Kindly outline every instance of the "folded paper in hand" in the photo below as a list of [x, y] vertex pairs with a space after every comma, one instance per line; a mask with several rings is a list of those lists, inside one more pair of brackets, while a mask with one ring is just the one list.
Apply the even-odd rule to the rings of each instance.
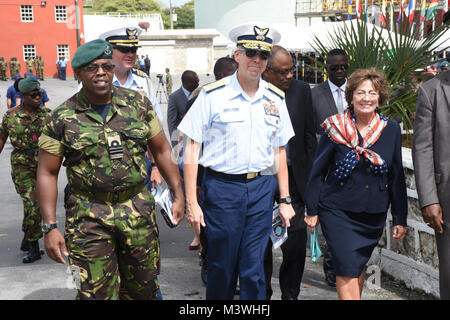
[[156, 187], [152, 191], [155, 200], [156, 210], [160, 209], [160, 212], [168, 226], [171, 228], [175, 227], [172, 221], [172, 209], [171, 211], [173, 199], [171, 192], [168, 188], [163, 189], [160, 185], [156, 184]]
[[310, 252], [311, 260], [314, 262], [318, 260], [322, 254], [318, 241], [317, 236], [317, 227], [315, 227], [313, 232], [310, 236]]
[[280, 217], [279, 214], [279, 207], [278, 203], [275, 203], [273, 207], [272, 227], [272, 231], [270, 236], [273, 243], [273, 248], [276, 249], [282, 245], [287, 239], [288, 235], [287, 232], [287, 228], [282, 226], [282, 222]]

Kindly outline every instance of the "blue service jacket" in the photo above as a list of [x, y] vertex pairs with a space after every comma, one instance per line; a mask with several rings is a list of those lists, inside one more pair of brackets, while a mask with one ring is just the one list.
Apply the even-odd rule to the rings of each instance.
[[[402, 164], [401, 143], [401, 131], [399, 126], [396, 122], [389, 120], [377, 142], [369, 148], [380, 155], [387, 165], [388, 172], [384, 174], [376, 174], [372, 172], [369, 162], [362, 154], [352, 173], [345, 180], [338, 180], [333, 171], [337, 168], [336, 164], [338, 160], [342, 160], [351, 149], [344, 145], [333, 142], [326, 133], [322, 133], [316, 152], [315, 158], [308, 182], [305, 194], [305, 199], [308, 215], [317, 215], [319, 206], [338, 209], [353, 212], [378, 213], [386, 212], [390, 204], [394, 225], [406, 225], [407, 213], [407, 201], [405, 177]], [[358, 132], [360, 145], [362, 145], [362, 138]]]

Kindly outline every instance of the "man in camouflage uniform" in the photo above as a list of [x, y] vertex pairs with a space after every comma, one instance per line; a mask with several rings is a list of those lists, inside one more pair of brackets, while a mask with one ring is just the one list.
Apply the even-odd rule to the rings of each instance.
[[7, 73], [7, 63], [2, 56], [1, 58], [0, 56], [0, 79], [4, 81], [6, 81]]
[[22, 230], [24, 233], [24, 238], [21, 246], [21, 250], [28, 251], [28, 255], [23, 259], [23, 263], [30, 263], [41, 258], [38, 241], [42, 237], [41, 226], [41, 216], [37, 200], [36, 189], [36, 175], [38, 160], [38, 141], [45, 118], [52, 110], [41, 106], [42, 95], [40, 91], [39, 81], [31, 78], [27, 78], [20, 81], [18, 86], [22, 96], [23, 103], [17, 106], [7, 110], [3, 117], [2, 125], [0, 128], [0, 153], [3, 148], [8, 136], [14, 149], [11, 154], [11, 169], [12, 177], [17, 193], [22, 197], [24, 208], [24, 216], [22, 226]]
[[15, 76], [14, 70], [15, 72], [15, 66], [14, 59], [16, 58], [12, 57], [11, 58], [9, 62], [9, 66], [11, 77], [12, 81], [13, 79], [14, 74]]
[[34, 60], [30, 57], [28, 57], [26, 61], [27, 71], [28, 73], [33, 74], [33, 70]]
[[[58, 262], [65, 263], [61, 253], [69, 257], [69, 263], [80, 269], [80, 283], [77, 299], [156, 299], [159, 287], [156, 277], [160, 267], [158, 230], [155, 219], [154, 200], [144, 184], [146, 174], [145, 151], [151, 147], [156, 161], [173, 193], [173, 221], [176, 226], [184, 216], [184, 198], [177, 166], [170, 158], [171, 150], [158, 119], [148, 98], [139, 92], [123, 88], [112, 86], [114, 66], [111, 61], [113, 47], [105, 41], [98, 38], [78, 48], [72, 60], [72, 66], [77, 77], [84, 85], [80, 91], [54, 110], [47, 120], [39, 144], [38, 197], [43, 218], [46, 248], [49, 257]], [[63, 159], [70, 188], [65, 202], [66, 214], [66, 224], [65, 241], [56, 227], [57, 176]]]
[[171, 96], [173, 84], [172, 77], [170, 74], [170, 69], [168, 68], [165, 69], [166, 75], [166, 86], [167, 96]]
[[20, 74], [21, 66], [19, 61], [16, 56], [14, 59], [14, 74]]
[[40, 57], [39, 55], [38, 63], [38, 67], [39, 73], [38, 77], [40, 80], [44, 80], [44, 62], [41, 55]]

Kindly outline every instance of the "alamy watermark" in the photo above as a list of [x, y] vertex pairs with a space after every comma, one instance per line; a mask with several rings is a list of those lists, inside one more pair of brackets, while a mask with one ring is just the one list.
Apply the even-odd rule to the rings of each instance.
[[370, 265], [367, 269], [365, 273], [369, 275], [366, 282], [367, 288], [371, 290], [377, 290], [381, 288], [381, 268], [377, 265]]

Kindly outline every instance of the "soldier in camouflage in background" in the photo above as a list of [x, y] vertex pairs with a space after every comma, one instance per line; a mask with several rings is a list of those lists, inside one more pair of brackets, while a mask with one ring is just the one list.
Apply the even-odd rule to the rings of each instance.
[[36, 56], [35, 60], [34, 58], [34, 63], [33, 63], [35, 71], [36, 77], [37, 75], [38, 79], [41, 79], [42, 81], [42, 77], [40, 73], [40, 58], [41, 58], [40, 56]]
[[19, 61], [16, 56], [15, 58], [14, 56], [14, 74], [20, 74], [21, 66]]
[[30, 57], [28, 57], [26, 61], [27, 72], [31, 74], [33, 74], [34, 59], [33, 59]]
[[28, 251], [28, 255], [23, 260], [24, 263], [31, 263], [41, 258], [41, 254], [38, 241], [42, 237], [41, 226], [41, 216], [37, 200], [36, 190], [36, 175], [38, 160], [38, 141], [45, 118], [52, 110], [41, 106], [42, 95], [38, 81], [31, 78], [27, 78], [20, 81], [18, 85], [23, 100], [22, 104], [7, 110], [3, 117], [2, 125], [0, 129], [0, 153], [9, 135], [11, 143], [14, 148], [11, 154], [11, 168], [12, 177], [17, 193], [22, 197], [24, 208], [24, 216], [22, 225], [22, 229], [24, 236], [21, 246], [21, 251]]
[[8, 80], [7, 79], [7, 63], [2, 56], [1, 58], [0, 56], [0, 79], [4, 81]]
[[15, 68], [14, 57], [11, 57], [9, 62], [9, 66], [11, 77], [11, 79], [13, 79]]
[[[77, 77], [84, 85], [80, 91], [53, 111], [48, 118], [39, 143], [38, 196], [44, 223], [46, 249], [49, 257], [58, 262], [65, 263], [61, 253], [69, 257], [69, 263], [80, 269], [80, 283], [77, 299], [156, 299], [159, 287], [156, 276], [160, 267], [158, 230], [156, 223], [153, 197], [143, 183], [147, 177], [145, 157], [146, 150], [150, 147], [163, 176], [173, 192], [174, 200], [172, 208], [174, 225], [179, 224], [184, 214], [184, 198], [177, 166], [171, 159], [171, 148], [165, 137], [161, 124], [148, 98], [139, 92], [123, 88], [112, 86], [114, 64], [111, 59], [113, 50], [111, 43], [98, 39], [87, 43], [78, 48], [72, 60], [72, 66]], [[65, 202], [66, 214], [66, 225], [65, 240], [56, 227], [57, 178], [63, 158], [70, 188]]]

